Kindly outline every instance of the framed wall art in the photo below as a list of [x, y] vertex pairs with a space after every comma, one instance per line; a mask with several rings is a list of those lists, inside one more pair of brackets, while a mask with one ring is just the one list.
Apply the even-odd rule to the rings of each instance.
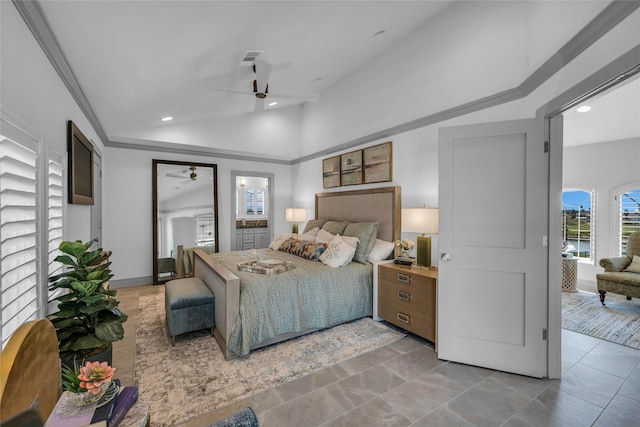
[[340, 155], [341, 165], [341, 186], [361, 184], [363, 183], [362, 162], [362, 149], [348, 153]]
[[335, 156], [323, 160], [323, 188], [340, 187], [340, 156]]
[[68, 176], [68, 200], [70, 204], [93, 205], [94, 203], [93, 168], [93, 145], [73, 122], [69, 120], [67, 124]]
[[391, 181], [392, 179], [392, 141], [387, 142], [363, 149], [364, 175], [364, 183], [371, 183]]

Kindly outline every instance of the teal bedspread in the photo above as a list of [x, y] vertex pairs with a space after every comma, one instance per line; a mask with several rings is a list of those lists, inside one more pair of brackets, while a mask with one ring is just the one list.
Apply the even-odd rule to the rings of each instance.
[[313, 328], [323, 328], [372, 315], [372, 265], [353, 262], [346, 266], [338, 268], [331, 268], [318, 261], [312, 261], [293, 255], [269, 249], [259, 249], [256, 254], [262, 259], [274, 259], [293, 262], [296, 268], [273, 276], [236, 270], [238, 263], [257, 259], [253, 251], [242, 251], [222, 252], [211, 255], [218, 261], [240, 278], [240, 311], [227, 344], [229, 350], [240, 357], [248, 354], [251, 347], [264, 341], [284, 333], [300, 332]]

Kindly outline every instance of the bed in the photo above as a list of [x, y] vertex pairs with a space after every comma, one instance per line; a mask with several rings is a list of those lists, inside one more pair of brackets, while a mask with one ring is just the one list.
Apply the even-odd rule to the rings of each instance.
[[[266, 249], [255, 251], [236, 251], [208, 254], [195, 248], [193, 261], [195, 277], [202, 279], [215, 296], [215, 328], [214, 335], [226, 359], [247, 355], [252, 350], [356, 319], [372, 315], [373, 287], [373, 268], [371, 263], [362, 264], [355, 262], [339, 268], [331, 268], [317, 261], [311, 261], [288, 253]], [[387, 241], [398, 239], [400, 235], [400, 187], [384, 187], [374, 189], [321, 193], [316, 194], [315, 218], [328, 218], [358, 223], [374, 221], [378, 223], [377, 238]], [[262, 259], [273, 259], [293, 262], [296, 267], [284, 273], [270, 276], [237, 270], [237, 263], [255, 260], [256, 255]]]

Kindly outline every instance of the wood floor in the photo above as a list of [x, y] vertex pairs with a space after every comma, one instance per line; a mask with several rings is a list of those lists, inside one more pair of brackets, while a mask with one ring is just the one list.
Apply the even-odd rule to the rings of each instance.
[[[246, 406], [250, 406], [256, 411], [262, 427], [315, 426], [331, 427], [338, 426], [503, 426], [507, 427], [588, 426], [635, 426], [640, 418], [640, 351], [569, 331], [563, 330], [563, 380], [542, 380], [438, 360], [431, 344], [412, 335], [389, 345], [251, 397], [228, 407], [201, 416], [185, 414], [188, 421], [181, 425], [188, 427], [206, 426]], [[153, 286], [138, 286], [117, 289], [122, 310], [130, 316], [125, 325], [125, 340], [114, 344], [113, 362], [124, 385], [133, 385], [138, 301], [139, 296], [156, 293], [163, 289]]]

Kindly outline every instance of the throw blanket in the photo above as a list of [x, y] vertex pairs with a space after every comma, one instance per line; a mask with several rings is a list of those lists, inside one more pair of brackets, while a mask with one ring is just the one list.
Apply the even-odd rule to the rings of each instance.
[[[216, 253], [211, 256], [240, 278], [240, 311], [227, 344], [230, 351], [240, 356], [247, 355], [251, 347], [264, 341], [284, 333], [299, 332], [316, 328], [324, 328], [372, 315], [372, 265], [353, 262], [346, 266], [338, 268], [331, 268], [318, 261], [312, 261], [289, 254], [269, 249], [261, 249], [256, 251], [237, 251]], [[295, 268], [277, 275], [267, 275], [237, 270], [237, 263], [256, 260], [256, 253], [262, 260], [271, 259], [294, 262]]]

